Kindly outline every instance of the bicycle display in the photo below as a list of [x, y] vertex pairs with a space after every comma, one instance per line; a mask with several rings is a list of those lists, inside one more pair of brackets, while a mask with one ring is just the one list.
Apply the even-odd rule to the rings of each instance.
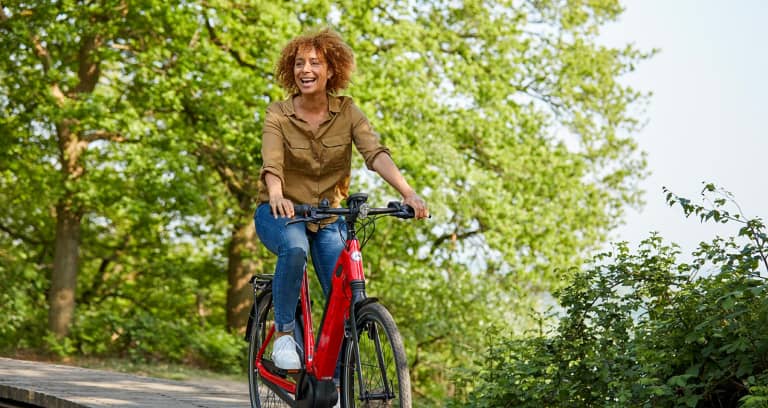
[[[360, 243], [356, 227], [357, 222], [372, 223], [381, 216], [393, 216], [399, 218], [414, 218], [413, 209], [396, 202], [391, 202], [385, 208], [374, 208], [367, 205], [367, 194], [352, 194], [347, 200], [347, 208], [331, 208], [325, 203], [317, 207], [295, 205], [295, 218], [287, 222], [317, 222], [335, 216], [343, 216], [347, 226], [347, 239], [332, 274], [330, 291], [317, 335], [314, 331], [306, 267], [303, 275], [296, 315], [297, 324], [294, 336], [300, 347], [299, 354], [303, 367], [295, 373], [277, 368], [269, 358], [275, 333], [272, 299], [272, 275], [255, 275], [251, 281], [254, 289], [254, 302], [245, 337], [249, 342], [248, 362], [251, 406], [259, 408], [284, 407], [334, 407], [338, 399], [341, 407], [411, 407], [410, 380], [404, 346], [395, 322], [388, 310], [374, 298], [367, 298], [361, 251], [366, 242]], [[339, 384], [334, 383], [334, 374], [338, 374]]]

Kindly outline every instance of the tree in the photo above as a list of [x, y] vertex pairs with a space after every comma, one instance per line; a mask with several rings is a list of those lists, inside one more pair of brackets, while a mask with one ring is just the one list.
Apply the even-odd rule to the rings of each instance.
[[195, 131], [190, 141], [194, 153], [209, 168], [214, 170], [233, 204], [226, 213], [231, 236], [226, 250], [228, 259], [227, 326], [230, 330], [244, 331], [252, 302], [252, 290], [248, 283], [253, 273], [270, 273], [271, 263], [264, 263], [265, 251], [258, 243], [253, 223], [253, 212], [258, 203], [258, 168], [260, 160], [260, 120], [268, 102], [279, 97], [280, 93], [272, 81], [273, 61], [279, 49], [277, 45], [284, 41], [291, 21], [281, 27], [269, 27], [292, 13], [294, 5], [268, 2], [252, 2], [210, 1], [201, 6], [200, 14], [206, 39], [199, 42], [185, 55], [188, 63], [185, 68], [174, 73], [181, 81], [185, 77], [201, 78], [190, 83], [183, 102], [185, 115], [194, 125]]
[[[206, 213], [199, 191], [209, 191], [189, 173], [214, 168], [239, 206], [229, 252], [230, 266], [229, 327], [242, 328], [247, 318], [248, 294], [247, 279], [259, 266], [253, 247], [257, 244], [248, 212], [252, 211], [255, 186], [251, 170], [243, 172], [245, 181], [234, 178], [232, 168], [241, 162], [224, 162], [225, 152], [244, 147], [243, 141], [256, 139], [253, 105], [266, 104], [250, 86], [233, 87], [234, 80], [246, 83], [262, 74], [223, 44], [209, 15], [226, 15], [210, 6], [202, 8], [193, 4], [152, 2], [129, 4], [124, 2], [84, 5], [77, 2], [24, 3], [2, 8], [6, 70], [6, 88], [7, 135], [16, 135], [14, 145], [37, 144], [46, 149], [57, 146], [58, 156], [40, 155], [31, 160], [41, 168], [59, 168], [59, 177], [44, 181], [54, 186], [55, 218], [57, 224], [50, 297], [50, 330], [63, 338], [73, 318], [83, 216], [106, 216], [98, 211], [99, 201], [116, 193], [99, 188], [99, 167], [109, 164], [109, 171], [120, 174], [111, 181], [134, 178], [137, 174], [125, 170], [125, 162], [142, 163], [146, 168], [135, 166], [129, 170], [171, 177], [176, 194], [174, 202], [189, 209], [197, 202], [195, 213]], [[143, 208], [148, 211], [171, 212], [179, 209], [148, 195], [147, 199], [164, 208]], [[239, 153], [252, 166], [258, 145]], [[129, 143], [139, 149], [109, 147], [100, 142]], [[229, 88], [242, 93], [221, 98], [222, 90]], [[218, 202], [221, 190], [213, 189], [207, 198]], [[222, 144], [219, 135], [236, 135]], [[21, 172], [15, 176], [24, 179], [31, 173]], [[195, 185], [193, 194], [184, 184]], [[236, 71], [238, 64], [247, 70]]]
[[[357, 52], [358, 74], [349, 93], [355, 96], [416, 188], [427, 193], [435, 217], [414, 234], [412, 225], [392, 224], [378, 231], [387, 245], [368, 257], [374, 276], [371, 290], [393, 306], [408, 337], [409, 356], [416, 356], [411, 375], [419, 380], [418, 392], [435, 396], [449, 391], [446, 367], [464, 366], [492, 323], [526, 325], [526, 311], [537, 296], [568, 282], [568, 271], [604, 241], [607, 232], [619, 223], [624, 206], [640, 203], [636, 183], [643, 175], [644, 161], [631, 136], [639, 125], [630, 108], [643, 99], [641, 94], [619, 83], [620, 76], [633, 70], [637, 63], [650, 56], [631, 48], [613, 49], [598, 45], [599, 26], [618, 17], [622, 10], [618, 1], [576, 2], [515, 2], [500, 1], [337, 3], [329, 13], [339, 17], [334, 23]], [[357, 185], [365, 185], [369, 178], [360, 178]]]
[[[49, 329], [60, 337], [66, 336], [74, 314], [76, 282], [80, 259], [81, 221], [93, 198], [87, 194], [89, 188], [84, 157], [89, 146], [98, 141], [124, 141], [127, 135], [113, 123], [95, 122], [92, 113], [106, 110], [102, 104], [110, 99], [109, 93], [93, 93], [102, 77], [102, 67], [109, 64], [109, 57], [120, 54], [103, 48], [110, 43], [109, 30], [118, 27], [127, 9], [116, 4], [109, 8], [97, 6], [67, 9], [65, 3], [53, 8], [23, 4], [0, 8], [0, 28], [3, 33], [3, 71], [10, 74], [3, 75], [4, 129], [12, 139], [11, 145], [37, 144], [45, 154], [31, 158], [31, 162], [53, 172], [37, 171], [50, 179], [43, 182], [54, 191], [51, 198], [55, 220], [53, 259], [49, 300]], [[74, 23], [73, 31], [56, 29]], [[22, 181], [28, 173], [20, 173]], [[23, 182], [25, 189], [33, 186]]]

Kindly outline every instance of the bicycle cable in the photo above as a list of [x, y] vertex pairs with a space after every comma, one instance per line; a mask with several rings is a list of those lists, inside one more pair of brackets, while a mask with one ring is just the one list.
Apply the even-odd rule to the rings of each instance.
[[375, 216], [371, 216], [360, 222], [361, 225], [359, 229], [362, 232], [359, 234], [362, 238], [360, 240], [360, 246], [361, 250], [362, 250], [375, 233], [376, 227], [376, 222], [381, 218], [387, 215], [377, 215]]

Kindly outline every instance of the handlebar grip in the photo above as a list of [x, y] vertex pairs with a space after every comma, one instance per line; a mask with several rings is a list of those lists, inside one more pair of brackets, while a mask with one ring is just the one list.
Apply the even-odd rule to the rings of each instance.
[[308, 216], [311, 210], [311, 206], [307, 204], [294, 204], [294, 211], [296, 216], [301, 216], [303, 217]]

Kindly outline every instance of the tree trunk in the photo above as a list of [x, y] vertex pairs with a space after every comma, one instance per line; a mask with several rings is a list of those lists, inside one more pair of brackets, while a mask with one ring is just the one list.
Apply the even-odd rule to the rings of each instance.
[[63, 199], [57, 206], [57, 220], [52, 280], [50, 296], [49, 321], [49, 328], [59, 339], [68, 335], [70, 326], [73, 319], [75, 306], [75, 294], [79, 257], [80, 231], [80, 216], [69, 208]]
[[259, 269], [261, 262], [256, 258], [257, 240], [253, 222], [246, 221], [245, 223], [236, 223], [233, 228], [231, 241], [228, 250], [228, 284], [226, 310], [226, 319], [227, 329], [231, 331], [243, 332], [247, 323], [249, 312], [253, 299], [252, 290], [249, 284], [250, 277]]
[[82, 214], [74, 200], [74, 195], [66, 183], [79, 179], [84, 171], [79, 159], [87, 144], [71, 132], [72, 121], [64, 120], [56, 126], [59, 144], [61, 165], [62, 181], [65, 185], [65, 193], [56, 206], [56, 214], [57, 222], [54, 253], [54, 259], [49, 300], [49, 329], [59, 339], [67, 336], [74, 316], [75, 304], [75, 292], [77, 284], [77, 274], [79, 266], [79, 254], [81, 223]]

